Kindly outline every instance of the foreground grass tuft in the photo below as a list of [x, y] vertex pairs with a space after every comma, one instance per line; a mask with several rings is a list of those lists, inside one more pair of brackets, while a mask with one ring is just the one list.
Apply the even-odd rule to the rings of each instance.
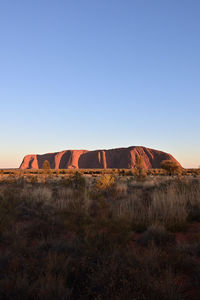
[[[120, 180], [116, 175], [111, 174], [89, 181], [80, 174], [64, 175], [64, 179], [60, 180], [28, 183], [10, 182], [0, 184], [0, 299], [68, 299], [72, 300], [83, 299], [142, 299], [190, 300], [197, 299], [200, 294], [200, 265], [199, 261], [200, 255], [198, 225], [195, 233], [190, 237], [187, 230], [193, 221], [198, 222], [200, 203], [200, 185], [198, 180], [178, 179], [174, 178], [153, 182], [138, 182], [137, 178], [128, 179], [123, 175]], [[186, 241], [177, 240], [177, 234], [188, 237]]]

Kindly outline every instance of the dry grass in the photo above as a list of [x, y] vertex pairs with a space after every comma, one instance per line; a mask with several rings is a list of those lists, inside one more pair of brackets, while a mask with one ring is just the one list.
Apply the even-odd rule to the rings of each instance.
[[[170, 180], [165, 186], [159, 185], [154, 186], [150, 185], [142, 185], [146, 188], [146, 192], [141, 186], [136, 185], [133, 193], [129, 193], [128, 197], [122, 199], [113, 205], [114, 213], [119, 217], [131, 218], [134, 225], [140, 227], [144, 228], [154, 224], [161, 224], [171, 230], [179, 230], [184, 229], [189, 219], [199, 220], [200, 212], [200, 184], [198, 181], [194, 183], [186, 181], [180, 181], [174, 180]], [[150, 191], [147, 190], [150, 186]]]
[[[44, 184], [39, 182], [24, 182], [15, 177], [9, 182], [3, 181], [0, 185], [0, 271], [0, 299], [68, 299], [72, 300], [83, 299], [142, 299], [191, 300], [198, 299], [200, 265], [199, 260], [200, 254], [199, 241], [196, 234], [192, 241], [185, 244], [176, 241], [176, 235], [174, 231], [180, 230], [184, 231], [190, 222], [198, 220], [200, 213], [200, 183], [198, 179], [193, 179], [158, 176], [154, 177], [150, 176], [143, 182], [138, 182], [134, 176], [117, 176], [115, 170], [115, 174], [107, 174], [101, 175], [96, 178], [88, 177], [86, 182], [78, 173], [63, 174], [64, 178], [59, 180], [52, 178]], [[194, 292], [194, 298], [189, 292], [192, 288]]]

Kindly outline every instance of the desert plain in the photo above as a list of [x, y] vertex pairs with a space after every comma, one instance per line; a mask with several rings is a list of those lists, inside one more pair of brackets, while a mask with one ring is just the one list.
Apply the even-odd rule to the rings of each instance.
[[146, 168], [143, 157], [138, 155], [133, 168], [126, 169], [114, 168], [78, 169], [74, 168], [62, 169], [52, 169], [48, 160], [43, 161], [43, 167], [35, 169], [29, 168], [10, 169], [0, 170], [0, 299], [73, 299], [137, 299], [196, 300], [200, 298], [200, 169], [184, 169], [175, 161], [166, 161], [157, 168]]

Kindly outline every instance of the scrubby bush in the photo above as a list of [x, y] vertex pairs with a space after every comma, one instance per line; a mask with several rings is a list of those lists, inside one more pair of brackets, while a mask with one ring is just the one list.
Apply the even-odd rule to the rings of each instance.
[[161, 168], [165, 170], [166, 171], [168, 175], [181, 175], [182, 168], [181, 167], [176, 161], [166, 160], [165, 160], [161, 162]]
[[32, 182], [30, 183], [34, 183], [38, 182], [38, 176], [32, 176], [30, 181]]
[[128, 187], [126, 182], [117, 182], [115, 185], [116, 196], [126, 197], [127, 195]]
[[112, 189], [115, 183], [115, 179], [113, 175], [105, 174], [107, 175], [103, 175], [96, 180], [95, 187], [98, 191], [104, 191]]
[[85, 179], [83, 175], [81, 175], [77, 170], [73, 175], [67, 176], [63, 179], [63, 184], [65, 187], [69, 187], [76, 190], [81, 190], [85, 188], [86, 183]]
[[157, 224], [158, 225], [153, 225], [148, 228], [140, 237], [138, 240], [139, 244], [144, 245], [142, 246], [147, 246], [152, 243], [156, 244], [158, 246], [165, 246], [169, 244], [171, 244], [175, 242], [175, 235], [172, 233], [167, 231], [164, 226]]
[[119, 175], [121, 176], [125, 176], [126, 173], [124, 169], [120, 169], [122, 170], [119, 170]]

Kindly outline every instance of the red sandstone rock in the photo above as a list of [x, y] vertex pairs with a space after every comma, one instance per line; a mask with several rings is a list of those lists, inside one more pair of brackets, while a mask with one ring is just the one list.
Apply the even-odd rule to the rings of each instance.
[[169, 160], [177, 162], [173, 156], [167, 153], [160, 151], [140, 146], [133, 146], [126, 148], [121, 148], [106, 150], [96, 150], [92, 151], [82, 150], [68, 150], [54, 153], [50, 153], [41, 155], [28, 155], [24, 157], [23, 161], [20, 166], [20, 169], [38, 169], [42, 168], [44, 161], [48, 160], [52, 169], [66, 169], [75, 168], [79, 169], [96, 168], [94, 169], [103, 168], [134, 168], [135, 165], [136, 155], [140, 155], [144, 157], [144, 163], [146, 169], [151, 168], [160, 168], [160, 165], [163, 160]]

